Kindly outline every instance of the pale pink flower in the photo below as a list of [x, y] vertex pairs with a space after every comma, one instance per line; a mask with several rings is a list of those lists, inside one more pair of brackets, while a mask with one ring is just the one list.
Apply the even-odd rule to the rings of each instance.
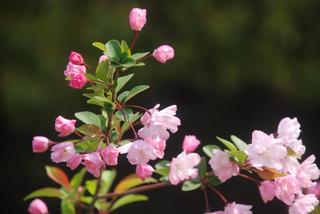
[[281, 160], [282, 164], [283, 167], [282, 172], [292, 174], [296, 174], [297, 172], [297, 170], [300, 164], [296, 157], [292, 156], [287, 156], [285, 157]]
[[237, 176], [239, 173], [240, 168], [239, 167], [238, 165], [230, 160], [230, 155], [227, 153], [223, 151], [215, 149], [214, 151], [213, 149], [213, 156], [210, 160], [209, 163], [215, 175], [218, 177], [221, 182], [224, 182], [229, 179], [233, 176]]
[[167, 45], [161, 45], [161, 46], [154, 50], [153, 54], [152, 54], [155, 59], [159, 62], [163, 64], [164, 64], [169, 60], [174, 58], [174, 50], [171, 46]]
[[37, 198], [33, 200], [30, 204], [28, 208], [28, 212], [31, 214], [48, 214], [48, 209], [46, 204], [40, 199]]
[[98, 152], [93, 152], [95, 153], [85, 154], [83, 158], [83, 162], [82, 164], [86, 167], [87, 171], [96, 177], [99, 177], [100, 173], [100, 171], [105, 165], [104, 161], [101, 158]]
[[132, 30], [135, 31], [141, 31], [145, 24], [146, 24], [147, 20], [146, 15], [147, 15], [147, 11], [146, 9], [134, 8], [130, 11], [129, 18], [129, 24]]
[[107, 55], [101, 55], [99, 58], [99, 63], [101, 63], [103, 61], [108, 60], [108, 59]]
[[144, 141], [146, 142], [153, 146], [154, 153], [158, 158], [162, 159], [164, 157], [164, 153], [166, 146], [166, 141], [162, 140], [159, 138], [151, 139], [153, 138], [149, 138]]
[[314, 194], [306, 194], [308, 195], [299, 194], [299, 195], [295, 201], [289, 208], [289, 214], [307, 214], [314, 210], [317, 205], [319, 204], [319, 200], [316, 198]]
[[301, 156], [305, 153], [306, 149], [307, 148], [303, 145], [301, 140], [287, 140], [283, 142], [283, 146], [284, 145], [289, 148], [293, 151], [294, 151], [294, 153], [300, 157]]
[[287, 140], [297, 139], [299, 136], [301, 131], [300, 129], [300, 125], [296, 117], [292, 119], [288, 117], [287, 117], [283, 119], [279, 122], [277, 134], [278, 134], [277, 138], [281, 138]]
[[80, 164], [82, 160], [82, 156], [77, 153], [75, 153], [67, 162], [67, 166], [72, 170], [76, 169]]
[[198, 174], [198, 170], [196, 167], [200, 162], [201, 161], [201, 157], [196, 153], [190, 153], [188, 154], [184, 152], [182, 152], [175, 158], [173, 158], [170, 164], [169, 179], [171, 184], [176, 185], [182, 181], [187, 180], [185, 179], [195, 178]]
[[64, 142], [55, 145], [51, 148], [52, 154], [51, 152], [51, 157], [52, 161], [56, 163], [65, 162], [71, 159], [76, 152], [74, 148], [74, 146], [72, 142]]
[[111, 145], [107, 146], [102, 152], [102, 156], [106, 163], [106, 165], [111, 166], [116, 166], [118, 163], [118, 158], [119, 154], [118, 149]]
[[200, 144], [200, 140], [197, 139], [196, 136], [192, 135], [186, 135], [184, 138], [183, 144], [182, 146], [184, 151], [187, 151], [185, 152], [190, 153], [196, 150], [196, 149]]
[[74, 51], [72, 51], [69, 56], [69, 61], [72, 63], [76, 65], [80, 65], [84, 64], [84, 60], [81, 54]]
[[312, 180], [316, 180], [318, 179], [320, 175], [320, 171], [316, 164], [314, 163], [315, 159], [316, 159], [314, 155], [310, 155], [307, 159], [303, 161], [297, 169], [296, 176], [297, 179], [300, 183], [303, 188], [309, 188], [317, 184], [314, 182], [312, 182]]
[[32, 148], [34, 153], [42, 153], [48, 150], [50, 140], [48, 138], [41, 136], [35, 136], [34, 138], [33, 136], [32, 144]]
[[142, 140], [138, 140], [133, 142], [128, 151], [128, 155], [127, 156], [128, 160], [132, 165], [145, 164], [152, 160], [156, 159], [156, 153], [155, 155], [153, 146], [146, 142]]
[[260, 194], [264, 203], [268, 203], [267, 202], [272, 200], [275, 196], [275, 190], [276, 190], [275, 186], [273, 182], [269, 180], [266, 180], [262, 182], [259, 187]]
[[76, 120], [72, 119], [72, 120], [67, 119], [61, 116], [58, 116], [55, 121], [55, 130], [61, 133], [57, 136], [64, 137], [65, 137], [69, 135], [74, 132], [75, 128], [75, 126]]
[[293, 202], [295, 198], [295, 195], [301, 191], [301, 187], [299, 181], [292, 175], [287, 175], [287, 176], [276, 178], [274, 183], [276, 188], [276, 192], [275, 193], [277, 198], [279, 199], [288, 205], [291, 205]]
[[82, 89], [86, 84], [88, 80], [85, 74], [79, 73], [81, 74], [76, 75], [70, 80], [69, 85], [71, 88], [78, 89]]
[[224, 214], [252, 214], [251, 210], [252, 206], [251, 205], [237, 204], [234, 202], [227, 204], [224, 210]]
[[83, 65], [78, 65], [74, 64], [71, 62], [70, 61], [67, 65], [65, 72], [64, 70], [64, 75], [67, 77], [72, 78], [77, 75], [80, 74], [85, 74], [86, 72], [86, 67]]
[[154, 171], [153, 167], [147, 164], [140, 164], [138, 165], [137, 165], [136, 169], [136, 173], [137, 175], [140, 179], [145, 180], [147, 178], [151, 177], [151, 176]]
[[316, 185], [310, 188], [308, 188], [306, 192], [309, 194], [313, 194], [317, 197], [319, 198], [320, 196], [320, 183], [319, 181]]
[[281, 170], [282, 168], [281, 159], [283, 159], [287, 154], [287, 148], [277, 143], [276, 139], [274, 139], [272, 135], [268, 135], [261, 131], [259, 131], [255, 130], [252, 134], [252, 143], [248, 145], [245, 151], [251, 164], [255, 167], [260, 169], [260, 168], [264, 166], [272, 168], [277, 170]]

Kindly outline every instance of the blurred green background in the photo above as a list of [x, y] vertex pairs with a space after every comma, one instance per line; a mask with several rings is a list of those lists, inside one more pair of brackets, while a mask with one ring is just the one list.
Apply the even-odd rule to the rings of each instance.
[[[45, 177], [44, 165], [51, 164], [48, 154], [33, 154], [31, 150], [31, 140], [34, 135], [44, 135], [54, 140], [58, 140], [54, 127], [54, 119], [58, 114], [71, 119], [74, 112], [85, 110], [98, 110], [85, 104], [85, 100], [78, 91], [69, 88], [63, 74], [69, 52], [73, 49], [83, 54], [89, 64], [95, 66], [100, 55], [99, 51], [91, 46], [92, 41], [105, 42], [113, 38], [130, 42], [133, 36], [128, 26], [128, 13], [132, 7], [148, 8], [148, 22], [141, 34], [135, 48], [140, 51], [150, 51], [162, 44], [169, 44], [175, 48], [176, 58], [163, 66], [153, 60], [149, 60], [146, 67], [134, 69], [135, 77], [131, 84], [148, 84], [152, 86], [150, 90], [133, 101], [149, 108], [160, 102], [162, 106], [178, 104], [178, 115], [182, 121], [180, 131], [171, 138], [167, 148], [167, 157], [178, 154], [184, 134], [196, 134], [204, 144], [213, 143], [216, 135], [227, 138], [231, 134], [235, 134], [249, 142], [253, 129], [259, 129], [269, 133], [274, 132], [280, 119], [287, 116], [297, 117], [302, 126], [302, 138], [307, 148], [307, 155], [313, 153], [320, 156], [318, 136], [320, 113], [320, 13], [320, 1], [282, 0], [275, 1], [265, 0], [174, 0], [149, 1], [109, 0], [21, 0], [2, 1], [0, 9], [1, 75], [2, 150], [2, 187], [5, 197], [3, 206], [10, 208], [10, 213], [26, 213], [27, 203], [22, 202], [23, 196], [37, 188], [55, 184]], [[204, 213], [203, 195], [199, 192], [180, 193], [175, 187], [150, 193], [151, 203], [133, 204], [114, 213], [127, 213], [133, 210], [142, 213]], [[230, 201], [255, 204], [254, 213], [286, 213], [286, 207], [276, 201], [267, 206], [262, 204], [255, 186], [240, 179], [232, 179], [230, 183], [221, 187]], [[119, 178], [134, 170], [122, 157]], [[51, 213], [58, 213], [58, 200], [46, 200], [50, 205]], [[217, 209], [223, 206], [214, 195], [210, 195], [210, 204]]]

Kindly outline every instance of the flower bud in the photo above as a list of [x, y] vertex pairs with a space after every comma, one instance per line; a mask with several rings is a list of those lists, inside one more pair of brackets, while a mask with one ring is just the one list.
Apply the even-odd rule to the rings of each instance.
[[145, 180], [147, 178], [151, 177], [151, 176], [154, 171], [153, 167], [149, 166], [151, 165], [145, 164], [140, 164], [138, 165], [137, 165], [136, 169], [136, 173], [139, 178], [143, 180]]
[[48, 214], [48, 209], [46, 204], [40, 199], [34, 199], [30, 204], [28, 208], [28, 212], [31, 214]]
[[147, 11], [146, 9], [134, 8], [130, 11], [129, 18], [129, 24], [132, 30], [135, 31], [141, 31], [142, 27], [143, 28], [147, 21], [146, 16]]
[[86, 67], [83, 65], [78, 65], [74, 64], [71, 62], [70, 61], [67, 65], [65, 72], [64, 70], [64, 75], [67, 77], [72, 78], [79, 74], [85, 74], [86, 72]]
[[36, 153], [42, 153], [48, 150], [49, 142], [50, 142], [48, 138], [41, 136], [35, 136], [34, 138], [33, 136], [32, 146], [33, 152]]
[[113, 146], [109, 145], [109, 146], [105, 148], [102, 152], [103, 159], [105, 160], [106, 164], [107, 165], [112, 166], [116, 166], [118, 163], [118, 157], [119, 153], [117, 149]]
[[80, 65], [84, 64], [84, 60], [81, 54], [76, 52], [72, 51], [69, 56], [69, 61], [73, 63], [73, 64]]
[[186, 135], [183, 142], [183, 146], [182, 146], [184, 151], [188, 152], [186, 153], [190, 153], [192, 152], [200, 145], [200, 141], [193, 135]]
[[75, 128], [75, 126], [76, 120], [70, 120], [65, 118], [61, 116], [58, 116], [55, 121], [55, 130], [58, 132], [60, 132], [59, 136], [61, 137], [65, 137], [69, 135], [74, 132]]
[[174, 50], [171, 46], [165, 45], [163, 45], [154, 50], [153, 54], [152, 54], [155, 59], [159, 62], [163, 64], [165, 64], [167, 60], [174, 58]]
[[75, 89], [82, 89], [87, 82], [88, 81], [85, 75], [81, 73], [77, 75], [72, 78], [69, 83], [69, 86]]

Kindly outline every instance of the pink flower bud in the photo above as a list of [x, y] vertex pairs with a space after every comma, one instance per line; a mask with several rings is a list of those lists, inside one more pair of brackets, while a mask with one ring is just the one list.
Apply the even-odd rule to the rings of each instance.
[[74, 64], [71, 62], [69, 62], [67, 66], [65, 72], [64, 70], [64, 75], [67, 77], [73, 78], [75, 76], [82, 73], [83, 74], [87, 73], [86, 72], [86, 67], [83, 65], [78, 65]]
[[108, 59], [107, 55], [101, 55], [99, 58], [99, 63], [101, 63], [103, 61], [108, 60]]
[[31, 214], [48, 214], [48, 209], [46, 204], [40, 199], [34, 199], [30, 204], [28, 208], [28, 212]]
[[61, 116], [58, 116], [55, 121], [55, 130], [61, 133], [57, 136], [64, 137], [65, 137], [69, 135], [74, 132], [75, 128], [75, 126], [76, 120], [70, 120], [65, 118]]
[[33, 152], [36, 153], [42, 153], [48, 150], [49, 142], [50, 142], [48, 138], [41, 136], [35, 136], [34, 138], [33, 136], [32, 146]]
[[165, 64], [167, 60], [174, 58], [174, 50], [171, 46], [165, 45], [163, 45], [154, 50], [153, 54], [152, 54], [155, 59], [159, 62], [163, 64]]
[[106, 164], [107, 165], [112, 166], [116, 166], [118, 163], [118, 157], [119, 153], [117, 149], [113, 146], [109, 145], [109, 146], [105, 148], [102, 152], [103, 159], [105, 160]]
[[76, 169], [80, 164], [82, 160], [82, 156], [76, 153], [67, 161], [67, 166], [72, 170]]
[[71, 88], [78, 89], [82, 89], [87, 82], [88, 81], [86, 76], [83, 74], [81, 73], [75, 76], [70, 80], [69, 85]]
[[130, 11], [129, 18], [129, 24], [132, 30], [135, 31], [141, 31], [142, 27], [143, 28], [147, 21], [146, 16], [147, 11], [146, 9], [134, 8]]
[[200, 141], [193, 135], [186, 135], [183, 142], [183, 146], [182, 146], [184, 151], [188, 152], [186, 153], [190, 153], [192, 152], [200, 145]]
[[73, 63], [73, 64], [80, 65], [84, 64], [84, 60], [81, 54], [76, 52], [72, 51], [69, 56], [69, 61]]
[[154, 171], [153, 167], [147, 164], [140, 164], [138, 165], [137, 165], [136, 169], [136, 173], [137, 175], [140, 179], [145, 180], [147, 178], [151, 177], [151, 176]]
[[76, 153], [72, 142], [65, 142], [57, 144], [51, 148], [52, 153], [51, 154], [51, 158], [53, 162], [57, 163], [69, 161], [74, 155]]
[[83, 164], [86, 168], [88, 172], [92, 174], [96, 177], [99, 177], [100, 173], [100, 171], [105, 165], [104, 160], [103, 162], [99, 154], [100, 153], [95, 152], [96, 153], [92, 153], [84, 155], [83, 162]]
[[273, 182], [268, 180], [264, 180], [266, 181], [263, 181], [259, 187], [260, 194], [264, 203], [268, 203], [267, 202], [272, 200], [275, 196], [275, 190], [276, 190], [275, 186]]

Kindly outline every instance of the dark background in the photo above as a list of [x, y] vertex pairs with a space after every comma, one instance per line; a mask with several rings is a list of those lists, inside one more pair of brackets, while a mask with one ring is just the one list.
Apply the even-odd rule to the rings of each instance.
[[[105, 42], [113, 38], [130, 42], [132, 38], [132, 33], [128, 26], [128, 13], [132, 7], [148, 8], [148, 22], [141, 34], [135, 48], [140, 51], [150, 51], [162, 44], [170, 44], [175, 48], [176, 58], [165, 65], [161, 65], [153, 60], [148, 61], [147, 67], [133, 69], [135, 76], [131, 84], [148, 84], [152, 86], [150, 90], [132, 101], [150, 108], [160, 102], [163, 107], [173, 104], [178, 104], [178, 115], [182, 121], [182, 125], [178, 133], [168, 140], [167, 158], [179, 153], [184, 134], [196, 134], [204, 144], [214, 143], [216, 135], [227, 138], [231, 134], [235, 134], [249, 142], [253, 129], [259, 129], [269, 133], [274, 132], [280, 119], [287, 116], [297, 117], [302, 126], [301, 138], [307, 147], [306, 156], [312, 153], [319, 157], [320, 81], [320, 28], [319, 1], [283, 0], [274, 1], [266, 0], [170, 0], [153, 1], [61, 0], [12, 0], [2, 2], [0, 7], [1, 75], [2, 151], [1, 160], [2, 194], [6, 197], [2, 201], [2, 209], [10, 209], [10, 213], [26, 213], [27, 203], [21, 201], [24, 196], [37, 188], [55, 184], [46, 177], [44, 166], [51, 163], [48, 154], [33, 154], [31, 150], [31, 140], [34, 135], [43, 135], [58, 141], [54, 126], [54, 120], [58, 114], [72, 119], [74, 112], [85, 110], [98, 110], [85, 104], [85, 100], [78, 91], [69, 88], [63, 74], [69, 52], [75, 50], [83, 53], [88, 64], [95, 65], [100, 54], [98, 50], [90, 45], [94, 41]], [[200, 191], [181, 193], [178, 186], [149, 193], [150, 202], [133, 204], [119, 210], [114, 213], [204, 213], [203, 196]], [[254, 184], [237, 178], [221, 186], [229, 200], [243, 203], [254, 204], [254, 213], [286, 213], [285, 206], [276, 201], [267, 206], [262, 203]], [[134, 170], [122, 157], [119, 178]], [[221, 209], [222, 205], [214, 194], [210, 194], [210, 203], [213, 210]], [[49, 199], [51, 213], [58, 213], [58, 200]]]

